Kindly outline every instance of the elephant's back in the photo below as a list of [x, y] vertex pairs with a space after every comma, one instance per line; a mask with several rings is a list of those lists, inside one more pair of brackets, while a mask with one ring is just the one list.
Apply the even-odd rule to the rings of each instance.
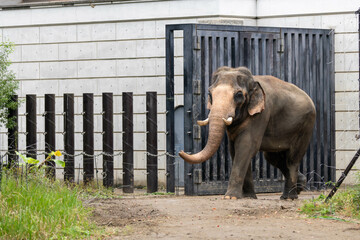
[[263, 89], [265, 93], [266, 100], [266, 104], [272, 109], [271, 112], [272, 115], [277, 114], [284, 111], [290, 114], [297, 112], [301, 112], [307, 114], [315, 115], [315, 107], [313, 102], [306, 92], [301, 89], [295, 85], [291, 83], [286, 82], [282, 80], [272, 76], [254, 76], [254, 80], [259, 82]]
[[265, 76], [254, 76], [254, 80], [259, 82], [268, 98], [279, 101], [281, 101], [277, 103], [279, 104], [284, 101], [284, 103], [289, 104], [293, 102], [297, 104], [302, 103], [314, 106], [312, 99], [308, 95], [307, 93], [295, 85], [291, 83], [286, 82], [282, 80], [272, 76], [268, 76], [264, 75]]

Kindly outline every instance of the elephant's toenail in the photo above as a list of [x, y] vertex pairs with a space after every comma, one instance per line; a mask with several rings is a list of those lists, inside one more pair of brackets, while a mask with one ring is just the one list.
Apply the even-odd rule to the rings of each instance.
[[225, 196], [225, 199], [230, 199], [230, 196]]
[[232, 200], [236, 200], [238, 198], [236, 197], [231, 197]]

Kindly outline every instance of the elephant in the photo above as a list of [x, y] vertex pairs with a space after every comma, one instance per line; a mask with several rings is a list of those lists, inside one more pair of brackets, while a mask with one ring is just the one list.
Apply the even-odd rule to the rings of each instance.
[[302, 90], [293, 84], [281, 80], [273, 76], [263, 75], [252, 75], [251, 71], [245, 67], [232, 68], [228, 67], [220, 67], [212, 75], [207, 104], [209, 114], [207, 120], [197, 121], [200, 126], [209, 125], [208, 140], [204, 148], [196, 154], [190, 154], [180, 151], [179, 155], [187, 162], [193, 164], [199, 164], [209, 159], [217, 151], [226, 132], [228, 136], [229, 150], [232, 161], [232, 168], [226, 193], [223, 199], [257, 198], [254, 189], [251, 167], [251, 160], [259, 151], [263, 151], [266, 160], [281, 171], [285, 179], [284, 188], [281, 199], [297, 199], [300, 192], [306, 182], [306, 177], [299, 172], [299, 166], [308, 147], [311, 138], [316, 117], [316, 112], [314, 104], [310, 97]]

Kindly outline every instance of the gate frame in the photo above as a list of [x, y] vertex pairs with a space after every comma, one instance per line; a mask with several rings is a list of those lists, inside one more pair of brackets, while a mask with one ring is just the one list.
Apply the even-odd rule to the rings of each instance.
[[[174, 139], [174, 112], [175, 108], [174, 103], [174, 31], [183, 31], [183, 54], [184, 92], [184, 152], [197, 152], [201, 150], [201, 141], [195, 141], [194, 136], [200, 133], [199, 128], [196, 124], [197, 116], [201, 111], [200, 107], [192, 103], [201, 101], [201, 93], [200, 89], [201, 79], [196, 70], [200, 64], [196, 51], [200, 50], [200, 43], [197, 38], [197, 30], [213, 31], [248, 32], [269, 33], [280, 34], [281, 47], [280, 51], [283, 51], [283, 31], [292, 31], [290, 30], [306, 33], [317, 31], [321, 31], [325, 34], [330, 35], [330, 53], [328, 62], [331, 73], [329, 77], [330, 97], [331, 101], [330, 114], [330, 150], [330, 161], [332, 166], [335, 166], [335, 100], [334, 47], [334, 32], [329, 29], [284, 28], [280, 27], [268, 27], [246, 26], [195, 24], [172, 24], [166, 26], [166, 119], [167, 137], [166, 150], [168, 154], [166, 160], [167, 170], [167, 192], [175, 192], [175, 178]], [[197, 176], [195, 169], [199, 169], [199, 164], [194, 165], [186, 163], [184, 167], [185, 195], [217, 194], [210, 189], [205, 192], [199, 192], [195, 187], [196, 179], [202, 176]], [[227, 188], [227, 181], [222, 184], [218, 185], [214, 183], [213, 187], [221, 188], [224, 193]], [[239, 49], [235, 49], [235, 67], [239, 65]], [[280, 55], [280, 76], [284, 76], [281, 69], [283, 61], [283, 55]], [[335, 180], [335, 170], [330, 169], [330, 178]], [[185, 109], [186, 106], [192, 106], [192, 108]]]

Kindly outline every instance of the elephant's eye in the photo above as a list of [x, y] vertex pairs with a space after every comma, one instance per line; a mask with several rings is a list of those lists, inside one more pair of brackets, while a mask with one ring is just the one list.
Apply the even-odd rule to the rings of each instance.
[[209, 99], [210, 104], [212, 104], [212, 96], [210, 92], [208, 93]]
[[235, 93], [234, 98], [235, 102], [240, 103], [244, 101], [244, 96], [242, 92], [243, 91], [238, 91], [240, 92]]

